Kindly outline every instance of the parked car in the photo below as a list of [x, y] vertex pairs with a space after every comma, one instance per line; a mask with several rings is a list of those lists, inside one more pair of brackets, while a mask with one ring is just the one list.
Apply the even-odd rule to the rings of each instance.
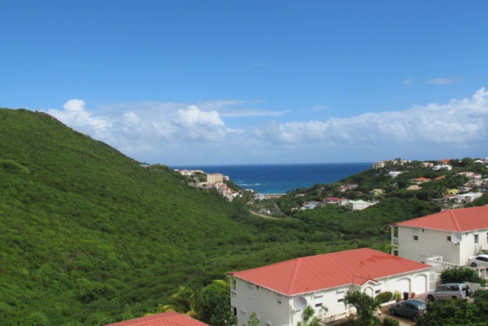
[[468, 264], [472, 267], [476, 267], [481, 266], [488, 267], [488, 255], [476, 255], [478, 256], [473, 256], [468, 259]]
[[424, 315], [426, 311], [426, 305], [423, 301], [410, 299], [403, 302], [394, 304], [390, 306], [389, 311], [390, 315], [397, 315], [406, 317], [411, 319], [416, 322], [420, 316]]
[[464, 299], [471, 294], [472, 291], [468, 285], [461, 283], [446, 283], [448, 284], [443, 284], [438, 287], [435, 291], [428, 292], [427, 299], [431, 301], [435, 300], [458, 299]]

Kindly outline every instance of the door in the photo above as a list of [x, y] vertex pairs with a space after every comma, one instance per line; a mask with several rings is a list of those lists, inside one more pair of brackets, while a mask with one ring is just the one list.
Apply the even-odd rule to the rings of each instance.
[[410, 280], [407, 278], [402, 278], [397, 281], [395, 285], [395, 290], [398, 291], [403, 294], [403, 292], [410, 292]]
[[414, 277], [413, 282], [412, 288], [412, 292], [414, 292], [417, 294], [421, 294], [427, 292], [427, 277], [424, 275], [419, 275]]
[[366, 289], [365, 287], [364, 293], [371, 297], [375, 296], [374, 295], [373, 289], [371, 287], [367, 287]]

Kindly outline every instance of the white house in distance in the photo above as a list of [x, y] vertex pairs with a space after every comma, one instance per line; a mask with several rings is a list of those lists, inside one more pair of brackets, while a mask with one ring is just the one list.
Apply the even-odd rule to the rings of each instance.
[[481, 250], [488, 250], [488, 206], [447, 210], [434, 214], [390, 225], [392, 232], [392, 253], [401, 257], [430, 264], [439, 269], [445, 269], [440, 265], [466, 265], [469, 257], [479, 254]]
[[362, 210], [367, 208], [375, 204], [375, 203], [365, 201], [361, 200], [349, 200], [347, 203], [347, 207], [352, 210]]
[[[260, 326], [296, 326], [298, 322], [302, 321], [302, 312], [308, 305], [315, 309], [315, 315], [328, 322], [346, 317], [349, 313], [349, 307], [344, 304], [344, 298], [347, 292], [360, 291], [374, 297], [383, 291], [391, 291], [425, 293], [429, 288], [431, 266], [367, 248], [352, 250], [295, 259], [244, 271], [229, 273], [231, 290], [231, 303], [232, 309], [237, 317], [237, 325], [242, 325], [247, 323], [251, 315], [255, 312], [260, 322]], [[321, 307], [327, 307], [328, 311], [324, 311]]]

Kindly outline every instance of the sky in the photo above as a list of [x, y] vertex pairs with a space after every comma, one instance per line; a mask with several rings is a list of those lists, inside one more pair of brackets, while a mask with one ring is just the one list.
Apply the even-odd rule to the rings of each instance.
[[330, 1], [326, 0], [278, 1], [247, 0], [109, 1], [16, 1], [0, 1], [0, 107], [29, 109], [47, 112], [74, 129], [103, 141], [141, 162], [183, 165], [289, 163], [366, 162], [395, 158], [426, 159], [488, 156], [488, 18], [488, 1]]

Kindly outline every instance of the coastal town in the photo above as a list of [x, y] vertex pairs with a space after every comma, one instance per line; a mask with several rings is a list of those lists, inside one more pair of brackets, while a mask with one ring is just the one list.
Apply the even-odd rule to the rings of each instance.
[[224, 175], [220, 173], [208, 173], [208, 175], [205, 171], [198, 169], [193, 170], [181, 169], [175, 169], [176, 172], [189, 179], [189, 185], [195, 187], [203, 189], [215, 189], [218, 194], [231, 201], [238, 197], [242, 197], [244, 190], [240, 189], [236, 187], [231, 188], [229, 176]]
[[[404, 198], [413, 197], [433, 203], [442, 209], [462, 208], [480, 198], [488, 192], [488, 158], [482, 159], [466, 158], [462, 160], [452, 159], [445, 159], [434, 161], [413, 161], [401, 159], [385, 160], [372, 164], [371, 169], [337, 182], [327, 185], [316, 185], [310, 188], [301, 189], [283, 194], [277, 202], [281, 207], [285, 200], [290, 205], [289, 209], [282, 207], [282, 211], [288, 211], [291, 216], [297, 213], [333, 205], [351, 211], [363, 210], [376, 205], [387, 198], [397, 197]], [[266, 198], [262, 198], [265, 203]]]

